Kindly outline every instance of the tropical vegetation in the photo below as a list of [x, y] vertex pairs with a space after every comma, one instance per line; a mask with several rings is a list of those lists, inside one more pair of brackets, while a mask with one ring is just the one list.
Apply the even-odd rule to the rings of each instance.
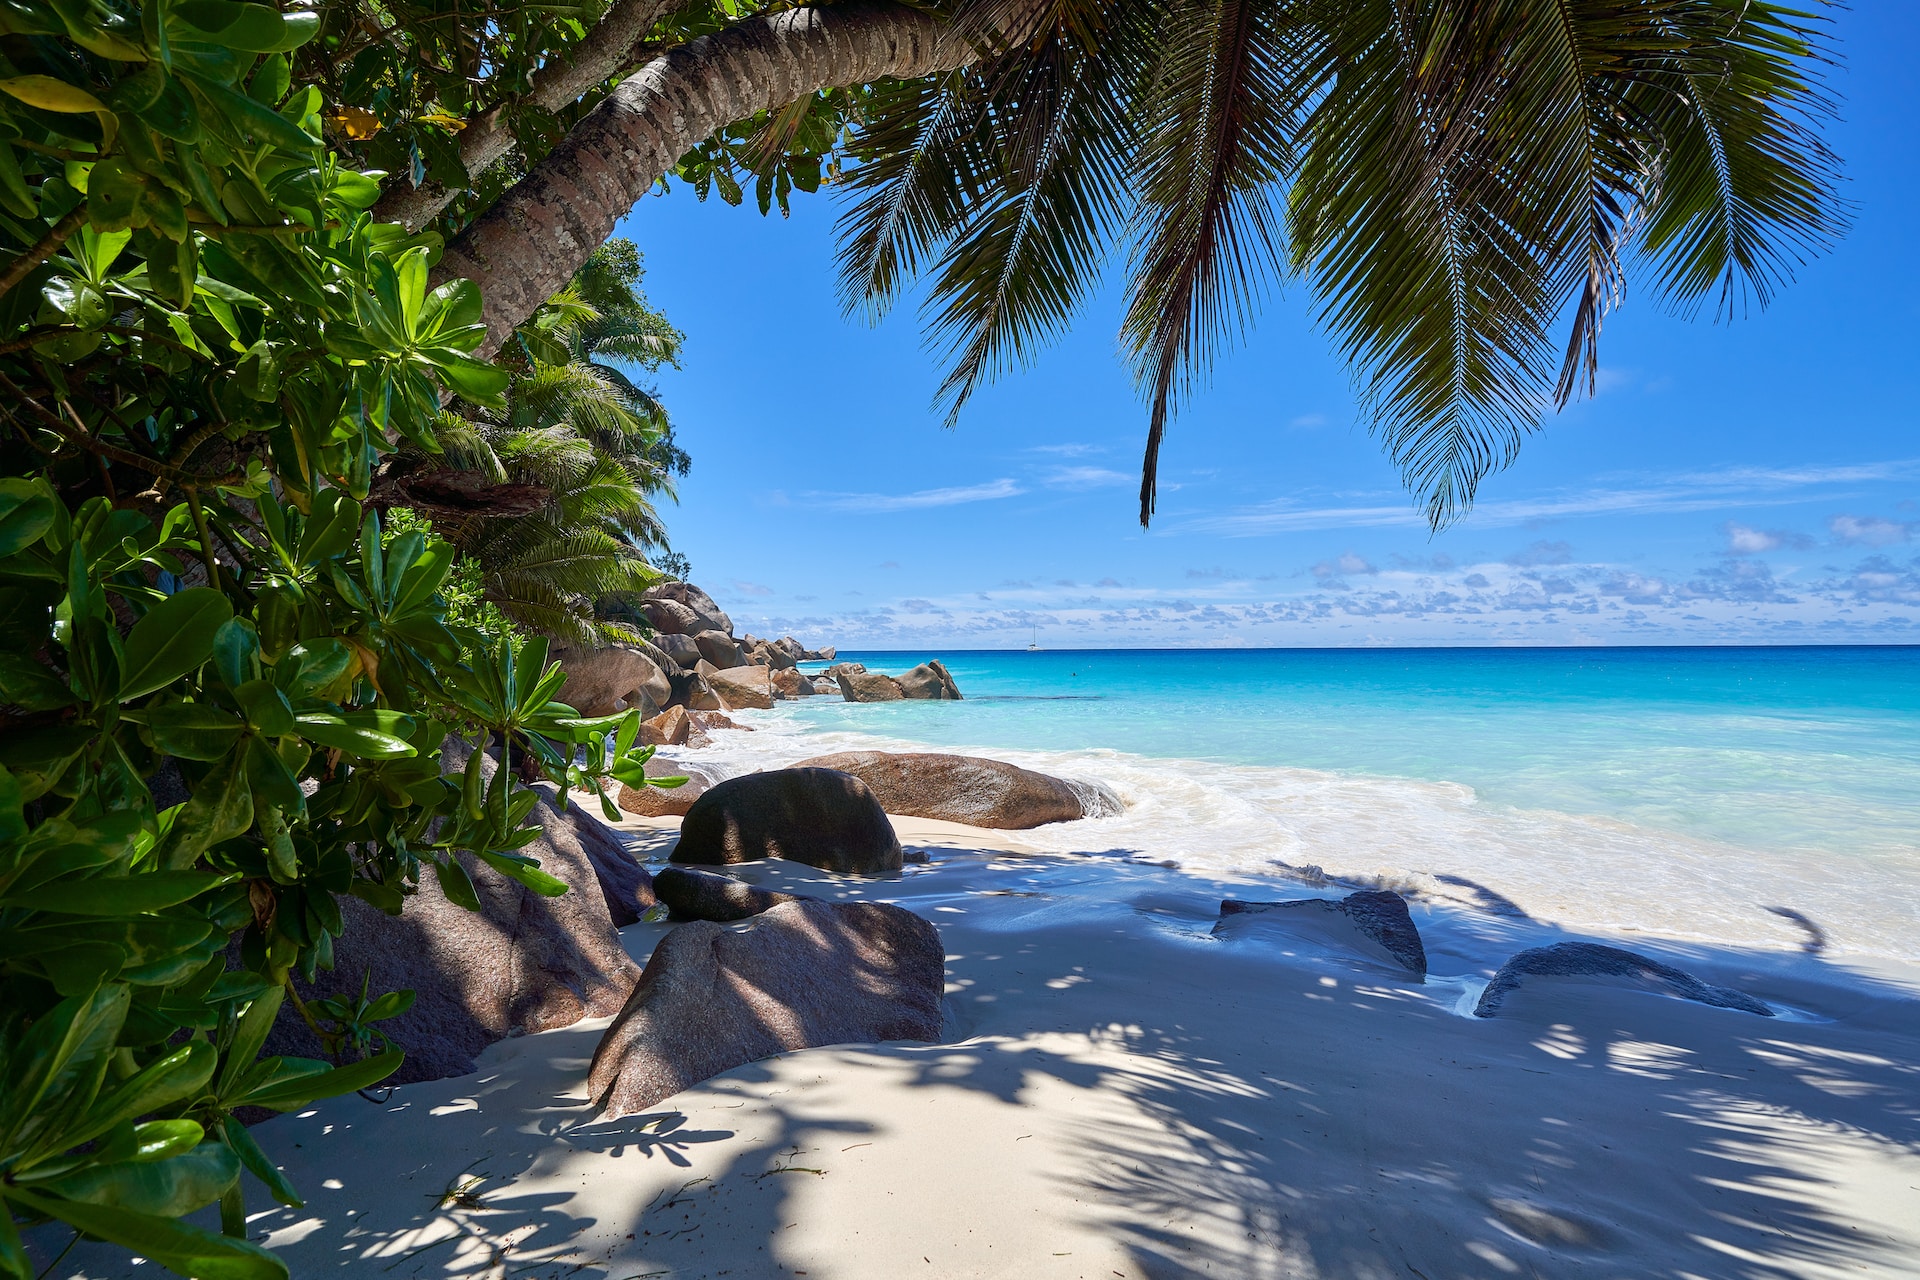
[[[467, 866], [483, 863], [541, 893], [565, 888], [524, 857], [534, 796], [483, 751], [443, 778], [439, 748], [453, 734], [530, 764], [566, 791], [644, 778], [634, 717], [587, 721], [558, 701], [544, 633], [581, 638], [613, 620], [589, 598], [667, 557], [652, 504], [683, 464], [653, 406], [610, 362], [669, 358], [676, 337], [622, 302], [623, 250], [596, 252], [632, 204], [669, 176], [771, 209], [831, 181], [847, 185], [845, 279], [849, 304], [881, 311], [926, 273], [932, 336], [952, 349], [949, 408], [1066, 325], [1111, 259], [1129, 261], [1124, 343], [1150, 407], [1141, 517], [1151, 514], [1159, 444], [1179, 399], [1251, 317], [1264, 282], [1302, 275], [1348, 357], [1389, 451], [1436, 523], [1454, 516], [1548, 408], [1592, 379], [1600, 326], [1633, 270], [1681, 308], [1762, 302], [1845, 224], [1824, 123], [1822, 18], [1763, 0], [974, 0], [931, 6], [871, 0], [799, 8], [744, 0], [619, 0], [601, 11], [508, 0], [338, 0], [285, 10], [244, 0], [5, 0], [0, 13], [0, 942], [0, 1276], [32, 1276], [19, 1227], [54, 1221], [190, 1275], [280, 1276], [285, 1266], [244, 1237], [248, 1196], [300, 1199], [246, 1134], [241, 1108], [289, 1108], [384, 1079], [401, 1054], [376, 1033], [408, 997], [305, 1003], [295, 979], [330, 964], [344, 896], [393, 912], [428, 874], [453, 901], [474, 902]], [[333, 1061], [261, 1056], [282, 1005], [310, 1023]], [[474, 497], [523, 507], [481, 528]], [[217, 1204], [219, 1233], [183, 1220]]]

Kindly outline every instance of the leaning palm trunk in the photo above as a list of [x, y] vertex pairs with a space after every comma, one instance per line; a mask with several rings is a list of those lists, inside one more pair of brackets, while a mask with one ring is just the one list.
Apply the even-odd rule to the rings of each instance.
[[968, 64], [975, 58], [973, 48], [938, 19], [890, 0], [855, 0], [830, 7], [792, 10], [733, 26], [665, 54], [623, 83], [571, 131], [566, 139], [486, 213], [450, 243], [436, 273], [440, 280], [464, 276], [482, 285], [489, 336], [480, 354], [490, 354], [579, 268], [612, 232], [615, 224], [684, 154], [720, 127], [824, 89], [888, 78], [917, 79]]

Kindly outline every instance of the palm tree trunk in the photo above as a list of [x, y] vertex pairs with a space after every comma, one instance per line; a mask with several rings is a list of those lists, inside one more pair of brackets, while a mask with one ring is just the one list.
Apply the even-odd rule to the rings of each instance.
[[[524, 103], [555, 113], [579, 100], [597, 85], [619, 73], [658, 20], [676, 7], [675, 0], [618, 0], [575, 48], [570, 59], [548, 63], [535, 72]], [[470, 120], [458, 139], [461, 162], [472, 179], [477, 178], [511, 151], [516, 140], [504, 118], [508, 104], [501, 104]], [[404, 223], [414, 231], [439, 214], [459, 192], [432, 181], [417, 187], [395, 180], [372, 211], [377, 221]]]
[[448, 246], [434, 274], [435, 283], [466, 276], [482, 286], [489, 337], [477, 355], [491, 355], [536, 308], [559, 289], [611, 233], [615, 224], [688, 150], [725, 125], [827, 88], [856, 85], [885, 77], [919, 78], [968, 64], [976, 56], [971, 45], [934, 17], [891, 0], [852, 0], [828, 7], [796, 9], [736, 24], [660, 56], [614, 90], [546, 158]]

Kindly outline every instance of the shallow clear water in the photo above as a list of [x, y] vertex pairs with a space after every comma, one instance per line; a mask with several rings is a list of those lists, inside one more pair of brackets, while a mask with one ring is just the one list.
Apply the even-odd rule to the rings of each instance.
[[1808, 935], [1776, 907], [1811, 919], [1836, 948], [1912, 958], [1920, 932], [1920, 648], [1816, 648], [1304, 650], [976, 652], [840, 655], [895, 673], [929, 655], [944, 659], [967, 696], [965, 703], [850, 704], [822, 697], [754, 716], [763, 733], [732, 736], [703, 755], [730, 771], [861, 746], [963, 748], [1106, 783], [1128, 803], [1123, 815], [1030, 832], [1045, 847], [1177, 860], [1198, 870], [1269, 878], [1312, 866], [1339, 877], [1381, 881], [1579, 927], [1775, 946], [1799, 945]]

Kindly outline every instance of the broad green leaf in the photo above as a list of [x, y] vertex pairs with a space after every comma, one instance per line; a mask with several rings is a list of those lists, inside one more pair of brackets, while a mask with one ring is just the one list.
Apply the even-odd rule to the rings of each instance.
[[36, 1193], [18, 1187], [8, 1192], [25, 1206], [102, 1239], [115, 1243], [174, 1271], [203, 1280], [289, 1280], [286, 1265], [267, 1250], [243, 1240], [226, 1238], [174, 1220]]
[[300, 1208], [305, 1203], [290, 1182], [259, 1146], [245, 1126], [229, 1114], [222, 1121], [221, 1134], [228, 1146], [233, 1149], [244, 1167], [265, 1185], [278, 1202], [289, 1207]]
[[364, 721], [356, 723], [336, 714], [324, 712], [304, 712], [296, 717], [296, 732], [316, 743], [367, 759], [398, 759], [416, 755], [415, 749], [402, 738]]
[[175, 703], [164, 706], [147, 708], [144, 719], [158, 749], [167, 754], [191, 760], [210, 761], [221, 759], [230, 751], [244, 729], [243, 723], [229, 712], [212, 705], [196, 703]]
[[120, 694], [124, 698], [133, 698], [163, 687], [200, 666], [210, 656], [216, 632], [233, 616], [231, 602], [218, 590], [202, 587], [178, 592], [156, 606], [136, 624], [125, 640]]
[[464, 867], [450, 854], [446, 861], [432, 864], [441, 889], [449, 901], [469, 911], [477, 912], [482, 910], [476, 890]]
[[41, 540], [53, 525], [55, 516], [53, 499], [40, 484], [20, 478], [0, 479], [0, 558], [8, 557]]
[[203, 893], [239, 878], [237, 873], [212, 873], [192, 871], [154, 871], [128, 876], [106, 876], [83, 880], [72, 879], [39, 885], [22, 896], [0, 898], [0, 905], [63, 914], [106, 917], [117, 917], [149, 913], [192, 900]]
[[568, 893], [568, 887], [564, 882], [541, 870], [531, 860], [498, 853], [476, 851], [476, 855], [496, 870], [542, 896], [557, 897]]
[[404, 1053], [394, 1050], [354, 1063], [313, 1074], [306, 1074], [283, 1083], [272, 1083], [250, 1092], [237, 1101], [239, 1105], [254, 1105], [282, 1111], [291, 1111], [314, 1101], [370, 1087], [389, 1077], [404, 1061]]

